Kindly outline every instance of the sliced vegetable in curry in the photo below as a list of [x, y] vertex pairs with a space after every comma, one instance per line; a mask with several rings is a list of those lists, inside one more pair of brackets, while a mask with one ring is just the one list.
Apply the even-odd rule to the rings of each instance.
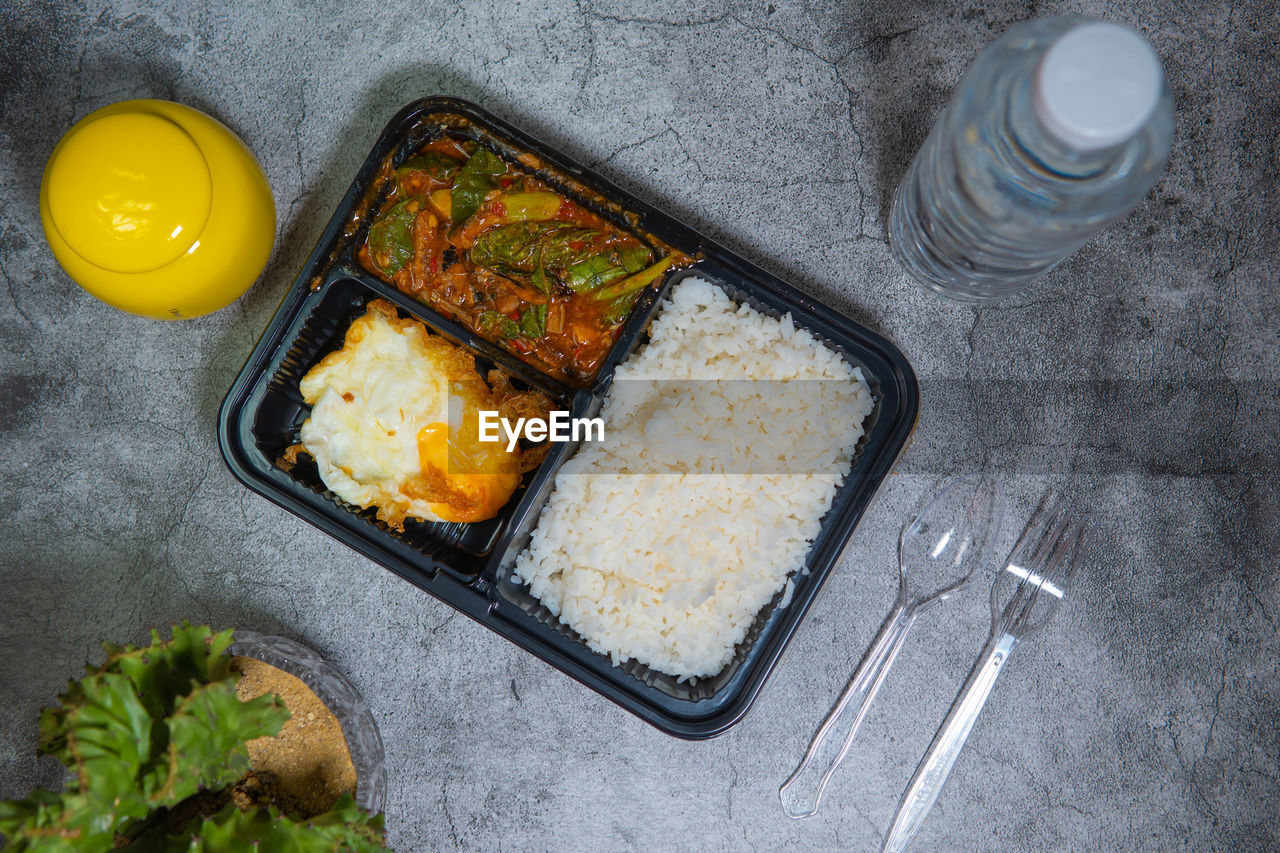
[[553, 376], [579, 386], [594, 378], [641, 292], [673, 268], [691, 260], [664, 247], [654, 248], [501, 159], [490, 148], [446, 138], [429, 143], [395, 170], [393, 190], [371, 224], [359, 257], [370, 271]]

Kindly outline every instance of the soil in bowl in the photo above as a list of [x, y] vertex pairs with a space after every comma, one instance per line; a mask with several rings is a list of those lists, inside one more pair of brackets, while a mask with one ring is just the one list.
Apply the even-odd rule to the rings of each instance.
[[235, 690], [243, 702], [269, 692], [276, 694], [292, 714], [277, 736], [257, 738], [246, 742], [254, 772], [273, 790], [269, 797], [283, 812], [307, 818], [328, 811], [342, 794], [355, 792], [357, 774], [339, 721], [318, 696], [300, 679], [269, 664], [247, 657], [235, 656], [230, 668], [242, 674]]

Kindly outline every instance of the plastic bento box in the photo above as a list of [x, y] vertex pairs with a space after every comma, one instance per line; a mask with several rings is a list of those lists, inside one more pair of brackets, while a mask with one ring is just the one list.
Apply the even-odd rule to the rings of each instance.
[[[872, 496], [909, 438], [917, 417], [920, 391], [909, 363], [889, 342], [471, 103], [438, 96], [411, 103], [390, 121], [224, 400], [219, 417], [220, 446], [228, 466], [244, 484], [666, 732], [690, 740], [720, 734], [745, 715], [841, 553]], [[617, 365], [646, 341], [646, 331], [668, 289], [690, 274], [718, 284], [734, 299], [773, 317], [787, 313], [862, 370], [875, 399], [857, 453], [785, 602], [781, 591], [760, 613], [728, 666], [714, 677], [682, 681], [629, 660], [618, 666], [594, 651], [532, 596], [512, 573], [515, 558], [527, 544], [554, 484], [555, 474], [576, 449], [573, 444], [555, 443], [540, 467], [525, 474], [517, 491], [496, 518], [473, 524], [407, 521], [404, 531], [391, 530], [373, 512], [346, 505], [325, 488], [313, 464], [280, 465], [281, 453], [294, 442], [309, 411], [298, 388], [300, 378], [327, 353], [341, 346], [346, 328], [372, 299], [382, 299], [474, 354], [481, 372], [497, 365], [519, 384], [545, 392], [557, 406], [579, 417], [598, 411]], [[443, 134], [477, 141], [527, 171], [533, 163], [539, 179], [622, 228], [661, 242], [696, 259], [641, 295], [595, 378], [579, 389], [557, 381], [368, 272], [356, 258], [385, 175], [427, 142]]]

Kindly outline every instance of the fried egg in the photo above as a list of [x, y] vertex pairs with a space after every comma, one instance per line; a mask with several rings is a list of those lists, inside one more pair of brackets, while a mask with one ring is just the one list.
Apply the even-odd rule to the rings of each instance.
[[479, 442], [478, 411], [497, 408], [491, 391], [478, 374], [472, 356], [412, 319], [401, 319], [391, 303], [377, 299], [348, 327], [342, 348], [326, 356], [300, 380], [301, 396], [313, 407], [300, 432], [301, 446], [314, 458], [323, 483], [342, 500], [363, 508], [376, 507], [379, 519], [400, 530], [406, 517], [430, 521], [473, 522], [494, 517], [510, 498], [521, 480], [519, 454], [508, 453], [501, 442]]

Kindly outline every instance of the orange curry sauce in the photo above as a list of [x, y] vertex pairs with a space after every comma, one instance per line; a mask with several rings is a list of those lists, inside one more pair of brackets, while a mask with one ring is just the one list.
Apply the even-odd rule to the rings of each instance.
[[[420, 148], [409, 165], [431, 158], [434, 169], [399, 168], [394, 174], [395, 187], [384, 202], [357, 254], [366, 269], [484, 338], [499, 345], [554, 378], [580, 387], [595, 377], [639, 293], [661, 279], [667, 270], [688, 264], [691, 259], [668, 250], [666, 256], [591, 211], [565, 197], [505, 161], [487, 160], [506, 171], [480, 179], [492, 185], [473, 212], [460, 222], [454, 214], [459, 191], [454, 185], [466, 162], [478, 152], [490, 159], [493, 153], [474, 144], [443, 137]], [[578, 290], [553, 276], [483, 266], [473, 261], [471, 249], [491, 230], [514, 224], [518, 227], [556, 227], [555, 222], [590, 230], [589, 246], [572, 240], [559, 247], [563, 252], [583, 251], [645, 259], [640, 271], [613, 269], [601, 285]], [[385, 216], [401, 216], [400, 244], [388, 252], [386, 239], [375, 245], [374, 231]], [[517, 199], [537, 207], [537, 213], [507, 209]], [[630, 289], [627, 293], [610, 299], [610, 294]]]

